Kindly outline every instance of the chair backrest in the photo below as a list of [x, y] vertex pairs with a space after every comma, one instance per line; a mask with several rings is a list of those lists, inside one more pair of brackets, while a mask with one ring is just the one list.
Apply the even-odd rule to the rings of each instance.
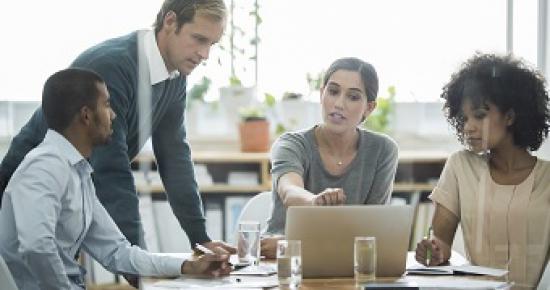
[[246, 203], [241, 212], [238, 219], [238, 224], [242, 221], [256, 221], [260, 222], [261, 231], [264, 231], [267, 224], [267, 221], [271, 214], [272, 210], [272, 192], [261, 192], [253, 197]]
[[550, 289], [550, 261], [549, 264], [548, 262], [544, 271], [541, 279], [537, 288], [537, 290], [546, 290]]
[[0, 285], [2, 290], [18, 290], [12, 275], [3, 258], [0, 255]]

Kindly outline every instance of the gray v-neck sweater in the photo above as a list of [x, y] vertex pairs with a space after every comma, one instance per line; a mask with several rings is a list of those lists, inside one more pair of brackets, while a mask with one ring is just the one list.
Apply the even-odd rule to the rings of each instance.
[[283, 234], [286, 220], [286, 208], [276, 191], [279, 178], [286, 173], [294, 172], [302, 176], [305, 189], [315, 194], [322, 192], [325, 188], [343, 188], [346, 195], [346, 204], [384, 204], [388, 202], [391, 195], [398, 159], [398, 148], [395, 142], [388, 136], [362, 129], [358, 129], [359, 133], [358, 153], [348, 166], [343, 174], [337, 176], [330, 174], [324, 167], [314, 135], [315, 127], [303, 131], [287, 133], [279, 137], [273, 145], [271, 153], [273, 188], [273, 208], [271, 217], [268, 221], [267, 234]]

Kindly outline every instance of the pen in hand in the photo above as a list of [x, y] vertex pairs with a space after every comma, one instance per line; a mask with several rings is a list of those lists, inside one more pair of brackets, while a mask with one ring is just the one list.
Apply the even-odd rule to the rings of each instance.
[[429, 266], [432, 258], [432, 250], [431, 246], [432, 244], [431, 240], [433, 235], [433, 230], [431, 224], [428, 229], [427, 236], [427, 240], [429, 241], [430, 245], [426, 250], [426, 266]]
[[196, 243], [194, 247], [200, 251], [205, 254], [214, 255], [215, 253], [211, 250], [200, 244]]
[[[200, 251], [204, 254], [212, 255], [216, 255], [213, 251], [200, 244], [196, 243], [195, 246], [196, 249]], [[231, 267], [234, 265], [232, 263], [228, 261], [227, 264], [228, 265]]]

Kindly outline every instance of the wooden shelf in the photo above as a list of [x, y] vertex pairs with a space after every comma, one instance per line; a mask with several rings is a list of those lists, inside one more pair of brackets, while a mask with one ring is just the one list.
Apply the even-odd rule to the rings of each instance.
[[393, 191], [396, 192], [412, 192], [410, 193], [419, 192], [431, 192], [435, 186], [434, 184], [428, 183], [403, 182], [396, 182], [393, 187]]
[[240, 186], [235, 185], [217, 184], [219, 185], [214, 185], [199, 187], [201, 193], [236, 193], [247, 192], [256, 193], [264, 191], [268, 191], [272, 188], [269, 186], [261, 186], [263, 185], [251, 186], [242, 185]]
[[[253, 186], [238, 185], [214, 184], [207, 186], [199, 186], [199, 191], [204, 194], [209, 194], [244, 193], [256, 193], [264, 191], [268, 191], [272, 188], [260, 185]], [[163, 185], [161, 184], [148, 185], [144, 184], [137, 184], [136, 187], [139, 192], [144, 193], [148, 192], [156, 194], [165, 192]]]
[[[194, 162], [199, 163], [236, 163], [259, 162], [269, 162], [270, 157], [268, 152], [253, 153], [237, 152], [211, 151], [198, 151], [196, 152], [192, 152], [192, 158]], [[133, 162], [153, 162], [155, 159], [152, 154], [141, 154], [134, 158]]]
[[[215, 151], [198, 151], [192, 153], [192, 159], [195, 164], [203, 164], [212, 170], [212, 174], [219, 174], [214, 176], [214, 184], [199, 186], [199, 192], [202, 194], [241, 194], [256, 193], [271, 190], [270, 164], [269, 153], [251, 153]], [[228, 172], [233, 170], [238, 171], [252, 171], [258, 173], [258, 185], [233, 185], [225, 183]], [[143, 180], [139, 180], [139, 178], [135, 178], [136, 182], [136, 187], [139, 192], [161, 193], [165, 191], [163, 185], [158, 181], [148, 184]], [[153, 154], [140, 154], [133, 161], [134, 163], [141, 162], [145, 162], [154, 163], [155, 161]]]
[[[230, 151], [192, 151], [192, 161], [200, 163], [204, 162], [217, 163], [231, 163], [254, 162], [262, 162], [266, 161], [269, 162], [270, 158], [269, 152], [250, 153]], [[450, 153], [442, 151], [399, 151], [399, 163], [406, 163], [412, 162], [416, 163], [444, 163]], [[150, 162], [154, 161], [154, 155], [147, 153], [138, 155], [132, 162]]]
[[[230, 185], [215, 180], [213, 185], [199, 186], [199, 191], [203, 194], [223, 194], [254, 193], [271, 190], [270, 161], [270, 154], [266, 152], [262, 153], [229, 152], [221, 151], [196, 151], [192, 153], [193, 162], [197, 164], [204, 164], [208, 166], [225, 166], [234, 167], [244, 164], [257, 164], [254, 166], [259, 166], [256, 172], [260, 174], [260, 184], [251, 186], [241, 185]], [[434, 178], [438, 177], [447, 157], [448, 153], [444, 152], [406, 151], [399, 152], [399, 165], [398, 169], [397, 180], [394, 185], [394, 192], [431, 192], [436, 184], [422, 181], [418, 182], [403, 182], [398, 180], [416, 180], [419, 173], [428, 172], [426, 176], [421, 176], [420, 181], [427, 177]], [[162, 184], [147, 185], [147, 184], [136, 184], [138, 191], [147, 192], [159, 193], [164, 191]], [[154, 156], [151, 154], [140, 154], [133, 162], [154, 162]]]
[[443, 151], [399, 151], [399, 163], [403, 164], [404, 163], [413, 163], [417, 164], [428, 163], [435, 163], [444, 164], [446, 160], [450, 153]]
[[[199, 186], [199, 192], [208, 194], [221, 193], [248, 193], [246, 192], [254, 193], [271, 190], [271, 186], [264, 186], [260, 185], [254, 186], [238, 185], [214, 184], [213, 185], [203, 186]], [[398, 182], [394, 184], [393, 189], [394, 192], [431, 192], [435, 186], [435, 185], [428, 183], [408, 183]], [[162, 184], [150, 185], [138, 184], [140, 185], [136, 185], [138, 192], [145, 192], [160, 193], [164, 192], [164, 188]]]

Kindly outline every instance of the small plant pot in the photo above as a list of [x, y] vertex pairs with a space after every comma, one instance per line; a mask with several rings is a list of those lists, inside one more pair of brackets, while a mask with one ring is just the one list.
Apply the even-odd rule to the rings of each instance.
[[269, 148], [269, 124], [267, 120], [263, 119], [256, 119], [243, 122], [239, 123], [240, 143], [242, 152], [268, 152]]

